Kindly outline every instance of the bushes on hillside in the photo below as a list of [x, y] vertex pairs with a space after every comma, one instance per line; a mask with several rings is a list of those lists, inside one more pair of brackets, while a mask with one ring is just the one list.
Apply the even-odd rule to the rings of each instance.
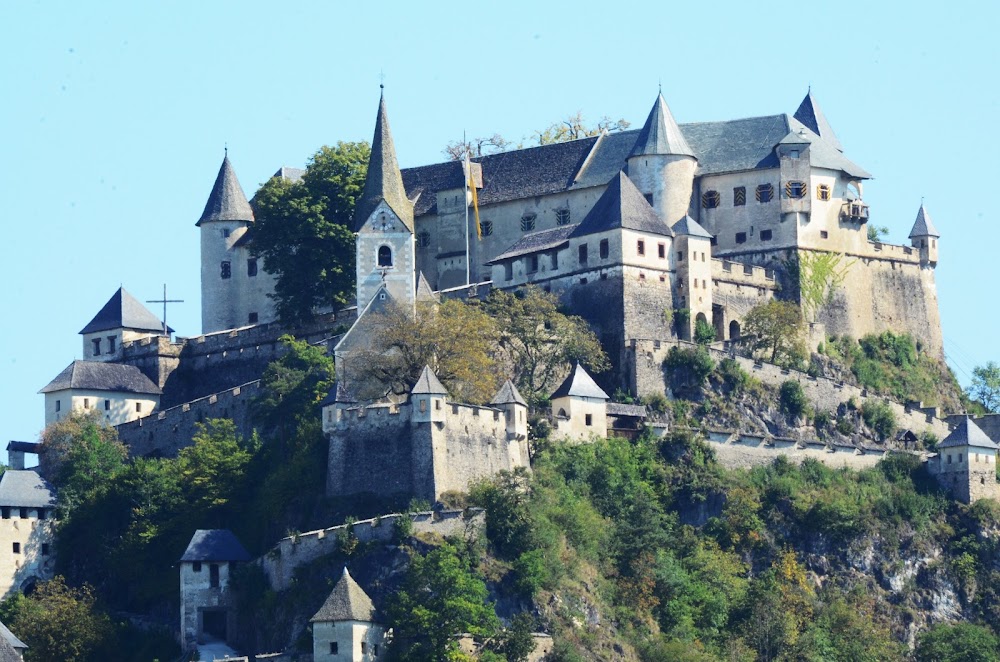
[[807, 412], [808, 405], [808, 401], [800, 383], [793, 380], [786, 380], [781, 385], [779, 391], [779, 402], [781, 410], [788, 417], [794, 419], [798, 418]]
[[882, 441], [890, 439], [896, 431], [897, 424], [894, 411], [887, 402], [882, 402], [869, 399], [865, 401], [861, 409], [862, 417], [866, 425], [874, 431]]
[[715, 368], [715, 363], [705, 348], [684, 348], [673, 346], [669, 351], [664, 363], [672, 387], [676, 393], [683, 393], [690, 394], [698, 391], [705, 383], [707, 378]]

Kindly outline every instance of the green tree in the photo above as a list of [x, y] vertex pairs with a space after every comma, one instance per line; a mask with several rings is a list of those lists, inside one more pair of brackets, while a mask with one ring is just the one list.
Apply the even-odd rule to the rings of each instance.
[[394, 633], [392, 648], [395, 660], [438, 662], [448, 658], [448, 654], [457, 650], [456, 634], [468, 633], [480, 641], [493, 636], [498, 630], [499, 622], [488, 598], [486, 586], [465, 564], [455, 548], [446, 544], [422, 556], [414, 556], [399, 591], [389, 605], [388, 614]]
[[786, 365], [797, 363], [805, 353], [802, 341], [803, 326], [801, 309], [793, 303], [775, 300], [771, 300], [752, 309], [746, 316], [741, 341], [750, 349], [751, 353], [765, 355], [769, 362]]
[[716, 340], [716, 332], [714, 327], [704, 320], [700, 318], [696, 320], [694, 334], [694, 339], [697, 344], [707, 345]]
[[583, 319], [560, 312], [558, 297], [535, 286], [529, 286], [517, 292], [492, 291], [485, 305], [486, 311], [496, 323], [499, 348], [502, 361], [511, 372], [520, 392], [531, 402], [540, 402], [557, 386], [556, 380], [565, 374], [572, 362], [578, 361], [596, 373], [606, 370], [610, 364], [596, 336]]
[[188, 506], [196, 511], [205, 512], [228, 504], [231, 498], [240, 488], [250, 460], [256, 449], [254, 442], [244, 443], [237, 433], [234, 422], [229, 419], [210, 419], [205, 423], [198, 423], [192, 445], [180, 450], [176, 463]]
[[855, 260], [846, 260], [844, 254], [802, 251], [798, 256], [799, 288], [803, 311], [814, 322], [820, 309], [831, 302], [835, 293], [844, 283]]
[[781, 384], [779, 391], [779, 401], [782, 412], [791, 418], [797, 418], [805, 413], [808, 406], [808, 402], [804, 392], [800, 383], [794, 380], [787, 380]]
[[988, 410], [995, 413], [1000, 409], [1000, 364], [990, 361], [984, 365], [975, 367], [972, 374], [972, 380], [968, 392], [970, 398], [979, 402]]
[[264, 183], [251, 201], [256, 220], [250, 236], [250, 249], [263, 258], [265, 269], [276, 277], [274, 299], [280, 320], [292, 325], [311, 320], [316, 307], [345, 305], [353, 298], [355, 274], [355, 245], [350, 226], [356, 202], [363, 188], [370, 152], [370, 146], [364, 142], [338, 142], [335, 147], [322, 147], [312, 158], [301, 181], [292, 183], [277, 176]]
[[116, 430], [108, 424], [100, 413], [94, 410], [81, 411], [77, 410], [64, 419], [47, 426], [41, 435], [40, 466], [41, 472], [60, 488], [60, 506], [66, 513], [92, 490], [105, 488], [110, 480], [123, 466], [128, 450], [118, 439]]
[[995, 662], [1000, 656], [1000, 643], [995, 635], [986, 627], [969, 623], [960, 623], [954, 624], [942, 623], [933, 626], [918, 637], [914, 655], [917, 662]]
[[889, 231], [886, 226], [868, 225], [867, 230], [867, 237], [870, 242], [880, 242], [887, 236]]
[[270, 431], [275, 432], [281, 441], [288, 439], [303, 422], [318, 417], [317, 405], [329, 391], [335, 378], [334, 362], [322, 346], [315, 346], [288, 335], [279, 337], [285, 348], [285, 354], [268, 365], [261, 379], [261, 393], [255, 401], [254, 415]]

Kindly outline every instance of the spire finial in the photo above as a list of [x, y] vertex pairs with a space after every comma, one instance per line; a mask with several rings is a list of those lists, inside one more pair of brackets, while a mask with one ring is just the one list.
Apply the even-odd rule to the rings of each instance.
[[227, 158], [228, 156], [228, 143], [226, 142], [224, 142], [224, 157]]
[[379, 73], [380, 83], [380, 96], [385, 93], [384, 92], [384, 83], [385, 77], [384, 70], [380, 70], [380, 75]]
[[662, 94], [662, 78], [659, 78], [658, 81], [658, 91], [661, 96]]

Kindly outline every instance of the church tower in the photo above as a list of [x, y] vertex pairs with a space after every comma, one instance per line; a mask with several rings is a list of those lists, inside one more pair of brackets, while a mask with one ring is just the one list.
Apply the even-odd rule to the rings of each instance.
[[353, 226], [356, 237], [357, 305], [360, 314], [383, 284], [391, 297], [400, 304], [412, 309], [415, 304], [416, 276], [415, 271], [414, 220], [413, 205], [406, 195], [392, 140], [383, 94], [380, 99], [369, 164], [363, 191], [357, 202]]
[[695, 171], [698, 164], [697, 158], [681, 132], [662, 95], [659, 94], [628, 158], [628, 175], [667, 225], [674, 224], [688, 213], [691, 202]]
[[[247, 296], [247, 282], [243, 276], [249, 265], [245, 264], [245, 250], [238, 250], [255, 217], [226, 154], [201, 217], [196, 224], [201, 233], [202, 332], [207, 333], [242, 326], [248, 323], [243, 314]], [[251, 270], [256, 277], [256, 263]]]

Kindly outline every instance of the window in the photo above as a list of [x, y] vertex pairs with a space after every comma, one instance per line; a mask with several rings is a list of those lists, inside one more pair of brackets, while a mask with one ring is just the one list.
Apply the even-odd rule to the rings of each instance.
[[367, 654], [367, 643], [365, 642], [360, 642], [361, 654], [363, 655]]
[[247, 264], [247, 273], [248, 277], [256, 277], [258, 272], [258, 263], [256, 258], [249, 258]]
[[640, 271], [639, 278], [641, 280], [645, 280], [645, 274], [641, 272]]
[[61, 410], [61, 400], [56, 400], [55, 405], [55, 411], [58, 412]]
[[533, 213], [528, 213], [522, 216], [520, 223], [521, 230], [526, 232], [531, 231], [535, 229], [535, 225], [536, 215]]
[[733, 206], [745, 206], [746, 202], [746, 187], [743, 186], [739, 187], [735, 187], [733, 190]]
[[135, 406], [135, 409], [136, 413], [141, 413], [142, 411], [142, 403], [137, 402]]
[[513, 266], [512, 262], [505, 262], [504, 265], [504, 277], [506, 281], [512, 280], [513, 276]]
[[588, 249], [587, 244], [581, 244], [578, 249], [578, 261], [580, 265], [586, 265], [588, 261]]
[[569, 224], [571, 219], [570, 211], [567, 207], [567, 209], [562, 209], [556, 210], [556, 223], [561, 226]]
[[46, 509], [42, 508], [38, 510], [38, 518], [39, 520], [43, 520], [47, 519], [47, 513]]
[[229, 279], [231, 276], [231, 262], [227, 261], [223, 261], [221, 264], [221, 279]]
[[214, 563], [209, 566], [210, 574], [210, 587], [214, 588], [218, 588], [220, 585], [220, 578], [219, 565]]
[[379, 247], [377, 257], [377, 263], [379, 267], [391, 267], [393, 263], [392, 260], [392, 252], [389, 246], [384, 245]]
[[221, 231], [223, 239], [224, 238], [229, 238], [231, 233], [231, 229], [224, 229]]
[[600, 241], [599, 248], [600, 259], [607, 259], [609, 256], [609, 240], [604, 239]]
[[658, 257], [661, 259], [665, 259], [666, 255], [666, 247], [664, 243], [659, 243], [658, 246]]
[[640, 257], [645, 255], [645, 244], [644, 240], [637, 240], [637, 253]]
[[684, 255], [683, 251], [678, 251], [677, 254], [677, 261], [679, 262], [683, 262], [684, 260]]
[[489, 236], [493, 234], [493, 225], [492, 221], [488, 220], [481, 221], [482, 236]]
[[964, 461], [964, 455], [962, 454], [958, 454], [958, 463], [963, 463]]
[[378, 656], [379, 648], [378, 644], [374, 644], [373, 647], [373, 655], [377, 657]]
[[248, 315], [248, 324], [257, 324], [259, 320], [259, 314], [256, 312], [250, 312]]
[[93, 349], [93, 356], [97, 356], [101, 355], [101, 338], [92, 339]]
[[10, 508], [8, 507], [2, 507], [4, 508], [0, 508], [0, 516], [2, 516], [2, 519], [10, 519]]
[[947, 464], [951, 464], [952, 462], [952, 456], [953, 455], [949, 454], [947, 456]]
[[585, 425], [590, 426], [592, 426], [592, 414], [586, 414], [585, 417]]
[[14, 542], [12, 545], [14, 554], [20, 554], [21, 552], [21, 544], [18, 542]]
[[745, 232], [739, 232], [741, 233], [736, 233], [735, 240], [737, 244], [744, 244], [747, 240], [747, 236]]
[[534, 273], [538, 271], [538, 267], [539, 261], [537, 255], [530, 255], [528, 258], [528, 273]]
[[806, 183], [799, 181], [788, 181], [785, 185], [785, 193], [788, 198], [798, 199], [803, 198], [806, 194]]
[[827, 201], [831, 199], [831, 190], [829, 185], [821, 184], [817, 186], [817, 199]]
[[761, 203], [767, 203], [773, 199], [774, 189], [771, 183], [758, 185], [755, 192], [756, 200]]
[[558, 269], [558, 251], [553, 251], [550, 255], [550, 262], [552, 270]]
[[110, 409], [110, 401], [109, 399], [105, 399], [104, 403], [104, 407], [105, 411], [109, 411]]
[[41, 548], [41, 555], [44, 556], [49, 556], [50, 554], [50, 548], [49, 543], [42, 543]]
[[800, 156], [800, 151], [796, 149], [794, 149], [789, 151], [789, 157], [795, 159], [799, 158]]
[[116, 350], [116, 336], [107, 336], [108, 344], [108, 353], [113, 354]]
[[711, 209], [719, 207], [721, 197], [718, 191], [708, 191], [702, 195], [701, 202], [704, 209]]
[[195, 572], [201, 572], [202, 568], [202, 563], [199, 561], [195, 561], [192, 565], [192, 571]]
[[825, 231], [820, 231], [820, 235], [821, 239], [827, 239], [829, 235], [828, 236], [828, 232], [824, 230]]
[[83, 402], [84, 406], [84, 409], [89, 409], [90, 407], [90, 399], [88, 398], [84, 398]]
[[338, 642], [330, 642], [330, 654], [333, 655], [337, 655], [339, 646], [338, 647]]
[[417, 247], [425, 248], [430, 245], [430, 235], [427, 231], [422, 231], [416, 234], [416, 243]]
[[762, 230], [760, 233], [760, 239], [763, 241], [770, 241], [772, 238], [772, 230]]

